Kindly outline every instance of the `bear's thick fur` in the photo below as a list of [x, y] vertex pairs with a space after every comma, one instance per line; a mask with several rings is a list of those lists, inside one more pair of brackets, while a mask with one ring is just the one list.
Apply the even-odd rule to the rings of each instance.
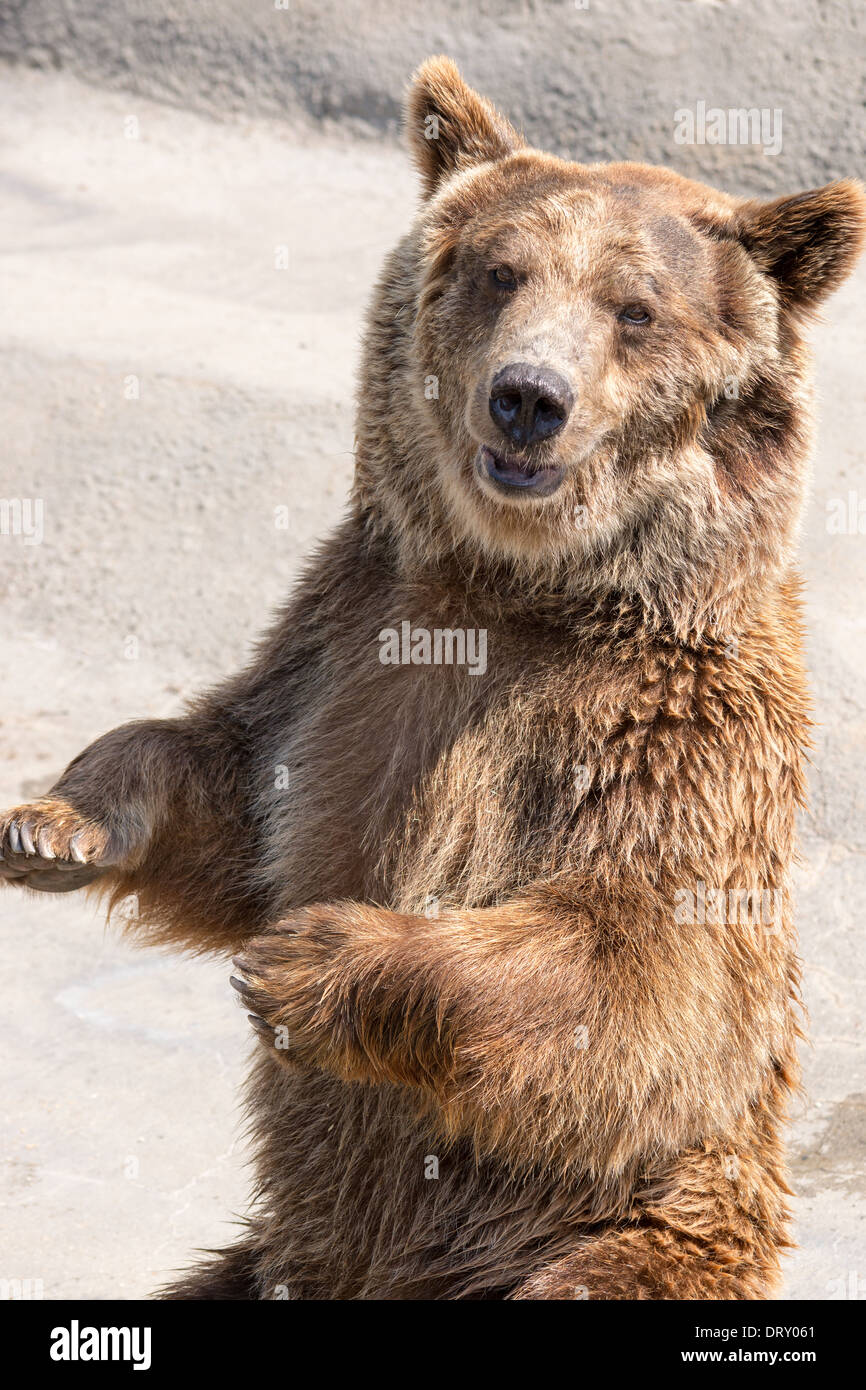
[[356, 482], [347, 519], [320, 551], [249, 668], [174, 720], [133, 724], [109, 733], [76, 758], [47, 799], [9, 812], [1, 822], [4, 877], [44, 891], [91, 884], [118, 900], [138, 895], [142, 939], [237, 955], [235, 980], [262, 1040], [250, 1088], [259, 1188], [244, 1238], [167, 1292], [173, 1298], [764, 1298], [774, 1290], [787, 1237], [786, 1180], [779, 1130], [796, 1073], [797, 969], [788, 877], [808, 726], [793, 553], [810, 446], [809, 364], [800, 329], [817, 303], [846, 276], [863, 241], [864, 194], [850, 181], [764, 205], [724, 195], [666, 171], [633, 164], [582, 166], [536, 152], [440, 58], [415, 74], [407, 123], [425, 194], [415, 226], [387, 262], [370, 310], [358, 401]]

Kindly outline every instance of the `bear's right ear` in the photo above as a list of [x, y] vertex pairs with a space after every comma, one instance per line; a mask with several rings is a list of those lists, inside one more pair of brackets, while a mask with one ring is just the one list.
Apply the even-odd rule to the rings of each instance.
[[406, 110], [406, 129], [411, 152], [423, 179], [425, 196], [431, 196], [442, 182], [459, 170], [475, 164], [500, 159], [522, 147], [524, 142], [507, 120], [487, 101], [464, 83], [455, 64], [447, 57], [435, 57], [425, 61], [414, 74], [408, 94]]

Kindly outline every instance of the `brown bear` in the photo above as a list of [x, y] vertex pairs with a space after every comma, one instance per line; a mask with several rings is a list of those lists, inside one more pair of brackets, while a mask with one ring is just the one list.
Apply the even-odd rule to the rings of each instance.
[[809, 363], [801, 331], [818, 302], [848, 274], [863, 241], [865, 196], [851, 181], [763, 204], [725, 195], [664, 170], [631, 163], [584, 166], [537, 152], [441, 58], [415, 74], [406, 120], [425, 195], [415, 226], [387, 261], [370, 310], [358, 396], [356, 479], [347, 518], [318, 554], [248, 669], [174, 718], [113, 730], [76, 757], [47, 798], [9, 812], [0, 823], [4, 877], [32, 889], [105, 888], [112, 904], [137, 894], [142, 939], [237, 955], [235, 981], [262, 1041], [249, 1090], [259, 1181], [243, 1239], [185, 1276], [166, 1297], [227, 1299], [760, 1299], [776, 1288], [789, 1215], [780, 1128], [796, 1072], [798, 968], [788, 879], [808, 724], [793, 553], [810, 449]]

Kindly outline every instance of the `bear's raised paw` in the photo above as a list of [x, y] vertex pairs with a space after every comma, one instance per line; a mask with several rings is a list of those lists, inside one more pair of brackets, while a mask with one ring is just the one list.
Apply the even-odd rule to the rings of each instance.
[[36, 802], [14, 808], [0, 816], [0, 879], [39, 891], [60, 892], [81, 888], [95, 880], [115, 859], [111, 851], [111, 837], [107, 828], [77, 812], [69, 803], [61, 799], [45, 798]]

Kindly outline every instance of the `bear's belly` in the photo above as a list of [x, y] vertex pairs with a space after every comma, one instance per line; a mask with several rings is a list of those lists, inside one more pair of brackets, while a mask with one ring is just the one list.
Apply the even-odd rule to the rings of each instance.
[[261, 1298], [414, 1299], [501, 1297], [538, 1266], [570, 1249], [588, 1210], [589, 1189], [554, 1183], [538, 1174], [511, 1178], [499, 1165], [478, 1160], [464, 1142], [448, 1145], [434, 1136], [433, 1125], [420, 1114], [413, 1094], [397, 1087], [345, 1083], [315, 1072], [291, 1072], [266, 1056], [257, 1061], [250, 1089], [255, 1128], [259, 1131], [258, 1166], [263, 1188], [261, 1208], [253, 1220], [263, 1242], [259, 1270]]

